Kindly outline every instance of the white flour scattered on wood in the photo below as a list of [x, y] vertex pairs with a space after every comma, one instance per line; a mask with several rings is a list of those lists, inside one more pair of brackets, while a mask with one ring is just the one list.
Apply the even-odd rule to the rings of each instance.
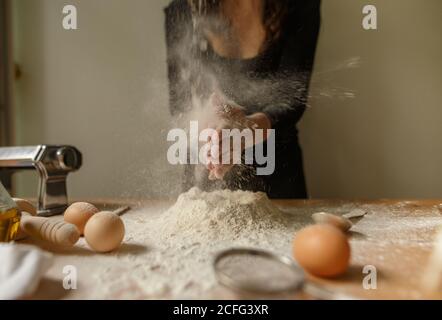
[[[264, 248], [290, 256], [292, 238], [298, 229], [312, 223], [311, 214], [322, 211], [343, 214], [359, 208], [369, 213], [352, 228], [352, 267], [357, 268], [368, 264], [378, 266], [386, 279], [399, 276], [397, 272], [397, 260], [406, 263], [408, 272], [401, 271], [400, 282], [418, 288], [416, 274], [423, 271], [418, 259], [408, 259], [410, 252], [418, 248], [422, 254], [429, 254], [432, 248], [434, 232], [442, 223], [439, 207], [422, 210], [412, 203], [404, 202], [392, 206], [371, 204], [345, 203], [326, 207], [315, 205], [277, 209], [263, 194], [244, 192], [217, 191], [210, 194], [194, 189], [180, 197], [170, 209], [152, 202], [147, 207], [132, 211], [123, 217], [128, 232], [123, 245], [116, 253], [97, 255], [90, 252], [82, 238], [72, 254], [72, 259], [68, 254], [53, 268], [54, 272], [60, 272], [65, 264], [72, 264], [78, 267], [79, 287], [83, 288], [82, 298], [118, 299], [181, 298], [219, 298], [219, 291], [212, 292], [216, 284], [212, 268], [212, 260], [216, 252], [226, 248], [242, 246]], [[419, 291], [404, 290], [401, 286], [395, 293], [402, 298], [419, 298]]]
[[[420, 289], [421, 274], [425, 272], [426, 262], [434, 245], [433, 241], [436, 230], [442, 226], [442, 203], [431, 207], [408, 201], [391, 204], [363, 204], [356, 202], [304, 202], [281, 204], [282, 222], [269, 225], [270, 220], [267, 215], [234, 231], [225, 231], [223, 235], [217, 227], [210, 227], [211, 233], [204, 232], [203, 226], [209, 226], [208, 219], [199, 217], [194, 224], [200, 231], [196, 234], [189, 228], [195, 219], [189, 217], [199, 211], [194, 211], [183, 217], [185, 205], [190, 208], [198, 204], [197, 190], [193, 190], [195, 196], [183, 195], [181, 199], [189, 197], [187, 201], [175, 205], [169, 210], [170, 202], [150, 200], [141, 208], [133, 210], [123, 216], [127, 232], [124, 242], [118, 251], [108, 254], [97, 254], [91, 251], [83, 238], [72, 249], [61, 248], [45, 243], [39, 244], [42, 248], [56, 253], [53, 265], [48, 273], [52, 280], [47, 283], [53, 290], [40, 290], [40, 299], [66, 298], [71, 299], [136, 299], [163, 298], [224, 298], [224, 292], [210, 290], [215, 284], [211, 266], [213, 255], [219, 250], [236, 246], [246, 246], [259, 247], [290, 255], [292, 238], [299, 228], [312, 223], [311, 215], [316, 212], [326, 212], [344, 214], [356, 209], [365, 210], [369, 213], [351, 229], [352, 267], [350, 274], [354, 287], [346, 281], [346, 294], [356, 293], [362, 297], [374, 297], [359, 285], [364, 277], [362, 266], [375, 265], [382, 277], [379, 289], [390, 298], [410, 299], [423, 298]], [[66, 276], [62, 271], [66, 265], [76, 266], [78, 273], [78, 290], [64, 290], [60, 285]], [[253, 205], [244, 200], [242, 216], [259, 217], [263, 211], [250, 211]], [[241, 218], [221, 214], [217, 223], [230, 226], [227, 220]], [[269, 203], [272, 220], [279, 221], [281, 212]], [[208, 209], [215, 198], [215, 194], [201, 196], [207, 202]], [[221, 191], [218, 195], [225, 206], [229, 202]], [[171, 213], [181, 206], [183, 210], [176, 211], [177, 217]], [[265, 206], [268, 201], [262, 198], [260, 203]], [[260, 230], [255, 232], [253, 226], [261, 226]], [[188, 231], [177, 232], [182, 227]], [[223, 210], [221, 206], [213, 210]]]
[[[204, 296], [204, 293], [213, 288], [216, 283], [212, 268], [212, 261], [216, 252], [232, 247], [242, 246], [263, 248], [290, 255], [291, 240], [295, 231], [304, 225], [298, 222], [293, 215], [283, 212], [273, 205], [264, 193], [222, 190], [207, 193], [193, 187], [189, 192], [180, 195], [175, 205], [162, 214], [154, 218], [146, 217], [132, 234], [132, 238], [149, 245], [148, 260], [134, 268], [120, 274], [127, 279], [128, 285], [144, 292], [145, 297], [165, 297], [194, 298]], [[107, 276], [115, 271], [110, 267], [99, 275], [101, 283], [114, 282]], [[113, 280], [121, 282], [121, 278]]]

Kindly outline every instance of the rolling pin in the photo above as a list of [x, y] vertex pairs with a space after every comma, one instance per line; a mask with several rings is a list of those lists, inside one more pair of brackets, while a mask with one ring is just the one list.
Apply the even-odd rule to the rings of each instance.
[[13, 199], [22, 213], [20, 224], [20, 227], [23, 232], [33, 237], [63, 246], [72, 246], [80, 239], [80, 235], [75, 225], [67, 223], [63, 221], [56, 221], [46, 218], [32, 216], [36, 214], [35, 208], [28, 201], [21, 199]]

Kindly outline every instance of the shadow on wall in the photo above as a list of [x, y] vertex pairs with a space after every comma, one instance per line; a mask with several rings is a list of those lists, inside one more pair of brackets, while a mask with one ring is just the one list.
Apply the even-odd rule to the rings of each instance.
[[[47, 18], [45, 14], [45, 7], [41, 2], [37, 1], [26, 2], [22, 1], [12, 1], [13, 41], [14, 61], [19, 64], [21, 72], [20, 78], [15, 80], [14, 87], [15, 92], [14, 101], [15, 124], [14, 141], [14, 145], [35, 145], [44, 143], [45, 139], [44, 126], [46, 117], [44, 108], [40, 108], [37, 106], [46, 104], [45, 94], [48, 90], [47, 85], [47, 62], [45, 52], [46, 35], [43, 24], [39, 23], [35, 23], [35, 20], [43, 21]], [[25, 196], [37, 197], [38, 179], [37, 171], [22, 171], [14, 174], [14, 184], [16, 193]], [[32, 34], [26, 34], [26, 30], [32, 30]], [[26, 47], [26, 51], [22, 50]]]

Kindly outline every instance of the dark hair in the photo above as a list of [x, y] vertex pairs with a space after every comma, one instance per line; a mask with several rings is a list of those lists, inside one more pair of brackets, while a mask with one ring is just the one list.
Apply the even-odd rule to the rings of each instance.
[[[268, 40], [271, 41], [278, 38], [281, 34], [281, 30], [285, 21], [285, 18], [290, 9], [290, 6], [295, 0], [261, 0], [264, 2], [263, 23], [265, 28], [266, 28]], [[189, 3], [192, 9], [192, 14], [202, 17], [218, 14], [222, 0], [188, 0]]]

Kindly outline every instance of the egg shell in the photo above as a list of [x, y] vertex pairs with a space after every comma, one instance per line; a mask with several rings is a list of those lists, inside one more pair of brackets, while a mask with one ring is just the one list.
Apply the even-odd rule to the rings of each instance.
[[94, 251], [101, 252], [109, 252], [114, 250], [119, 247], [124, 237], [125, 231], [124, 223], [120, 217], [111, 212], [104, 211], [96, 214], [90, 218], [86, 225], [84, 235], [85, 233], [85, 238], [88, 244]]
[[26, 200], [19, 198], [13, 198], [14, 201], [21, 212], [26, 212], [33, 216], [36, 216], [37, 214], [37, 210], [34, 205], [30, 202]]
[[347, 236], [340, 230], [334, 226], [321, 224], [307, 227], [298, 232], [293, 241], [293, 255], [297, 262], [308, 272], [313, 275], [321, 277], [335, 277], [345, 273], [349, 266], [351, 251]]
[[339, 229], [344, 232], [346, 232], [351, 229], [352, 225], [353, 226], [352, 222], [348, 219], [344, 217], [324, 212], [317, 212], [319, 213], [314, 213], [312, 216], [313, 220], [318, 224], [329, 224]]
[[85, 202], [76, 202], [69, 206], [66, 210], [64, 214], [64, 221], [68, 223], [74, 224], [77, 228], [81, 235], [85, 234], [84, 233], [85, 226], [89, 219], [95, 214], [100, 211], [93, 205], [89, 203]]

